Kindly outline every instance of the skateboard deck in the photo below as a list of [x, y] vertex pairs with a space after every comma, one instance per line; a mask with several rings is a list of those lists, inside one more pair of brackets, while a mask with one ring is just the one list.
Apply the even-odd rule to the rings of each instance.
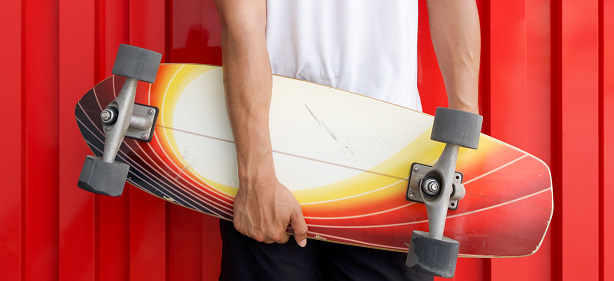
[[[274, 75], [270, 119], [270, 128], [276, 172], [280, 181], [293, 192], [301, 206], [308, 226], [310, 238], [387, 250], [407, 252], [412, 230], [428, 231], [427, 213], [424, 204], [408, 201], [408, 181], [413, 162], [433, 166], [445, 145], [431, 140], [432, 116], [356, 94], [317, 84]], [[136, 103], [157, 107], [159, 112], [151, 142], [125, 138], [115, 160], [131, 165], [127, 182], [169, 202], [227, 220], [232, 220], [232, 207], [238, 184], [235, 148], [226, 109], [221, 67], [195, 64], [161, 64], [154, 84], [138, 82]], [[444, 235], [460, 242], [459, 257], [507, 257], [531, 255], [537, 251], [544, 237], [552, 216], [553, 202], [550, 171], [543, 161], [519, 149], [482, 134], [478, 150], [460, 148], [456, 170], [462, 174], [466, 195], [453, 210], [448, 211]], [[75, 114], [82, 135], [95, 155], [102, 156], [105, 138], [100, 118], [101, 111], [117, 96], [126, 78], [114, 75], [101, 82], [84, 95], [76, 105]]]

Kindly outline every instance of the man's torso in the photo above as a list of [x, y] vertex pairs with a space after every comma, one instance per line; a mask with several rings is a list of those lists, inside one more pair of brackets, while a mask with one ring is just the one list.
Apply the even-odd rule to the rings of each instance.
[[417, 89], [417, 41], [418, 5], [416, 0], [286, 0], [267, 0], [267, 42], [273, 73], [315, 82], [373, 97], [382, 100], [414, 109], [422, 110]]

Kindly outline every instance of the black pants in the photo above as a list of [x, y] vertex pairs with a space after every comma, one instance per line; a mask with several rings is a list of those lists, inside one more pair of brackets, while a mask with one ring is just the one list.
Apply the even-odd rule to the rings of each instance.
[[421, 280], [433, 280], [433, 277], [408, 269], [405, 265], [406, 254], [337, 244], [309, 239], [306, 248], [298, 247], [292, 236], [287, 244], [269, 244], [261, 243], [241, 234], [235, 230], [232, 222], [221, 220], [220, 227], [223, 244], [221, 274], [219, 279], [223, 281], [230, 280], [297, 280], [313, 281], [318, 280]]

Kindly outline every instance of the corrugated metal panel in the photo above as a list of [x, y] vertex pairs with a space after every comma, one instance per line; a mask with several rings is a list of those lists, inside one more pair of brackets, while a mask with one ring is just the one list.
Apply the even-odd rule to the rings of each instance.
[[[128, 185], [122, 197], [112, 198], [89, 194], [77, 188], [76, 183], [83, 159], [89, 152], [78, 131], [72, 111], [79, 97], [96, 83], [109, 75], [118, 44], [128, 43], [162, 52], [166, 62], [221, 63], [220, 32], [215, 7], [212, 0], [67, 0], [55, 1], [9, 0], [0, 11], [1, 59], [5, 66], [0, 74], [6, 92], [0, 98], [0, 111], [5, 116], [0, 136], [0, 170], [4, 176], [1, 186], [3, 198], [0, 210], [0, 280], [216, 280], [219, 273], [220, 245], [217, 220], [162, 201]], [[614, 208], [608, 202], [614, 200], [614, 182], [606, 175], [614, 169], [614, 151], [610, 145], [614, 140], [614, 88], [611, 79], [614, 67], [614, 5], [611, 1], [482, 1], [478, 2], [482, 31], [481, 109], [485, 117], [485, 132], [524, 149], [543, 159], [551, 166], [555, 185], [555, 220], [540, 251], [532, 257], [494, 260], [460, 259], [456, 280], [614, 280], [614, 270], [609, 266], [614, 260]], [[429, 38], [425, 0], [420, 0], [419, 87], [423, 97], [425, 111], [433, 113], [436, 106], [446, 106], [445, 91]]]

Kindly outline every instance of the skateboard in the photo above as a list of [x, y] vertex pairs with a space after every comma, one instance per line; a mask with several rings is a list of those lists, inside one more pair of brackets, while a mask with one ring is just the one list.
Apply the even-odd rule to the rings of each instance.
[[[407, 265], [433, 263], [455, 266], [456, 256], [489, 258], [526, 256], [535, 253], [540, 247], [552, 217], [553, 200], [550, 170], [544, 162], [528, 153], [479, 132], [479, 125], [466, 127], [461, 124], [482, 121], [450, 110], [438, 109], [439, 121], [432, 116], [360, 95], [322, 85], [274, 75], [270, 119], [270, 130], [275, 167], [279, 180], [293, 192], [301, 206], [309, 229], [308, 238], [392, 251], [409, 252], [409, 256], [434, 256], [423, 251], [436, 247], [432, 242], [452, 240], [451, 253], [436, 254], [453, 256], [454, 260], [439, 262], [416, 258]], [[233, 199], [237, 191], [238, 181], [235, 149], [225, 103], [222, 68], [217, 66], [190, 64], [159, 64], [160, 57], [152, 52], [124, 45], [118, 53], [113, 75], [96, 85], [79, 100], [75, 108], [75, 116], [83, 137], [96, 157], [87, 156], [78, 186], [88, 191], [113, 196], [120, 196], [125, 181], [164, 200], [226, 220], [232, 220]], [[449, 268], [428, 273], [450, 277]], [[476, 133], [456, 138], [465, 131], [477, 131]], [[461, 141], [461, 147], [449, 143]]]

